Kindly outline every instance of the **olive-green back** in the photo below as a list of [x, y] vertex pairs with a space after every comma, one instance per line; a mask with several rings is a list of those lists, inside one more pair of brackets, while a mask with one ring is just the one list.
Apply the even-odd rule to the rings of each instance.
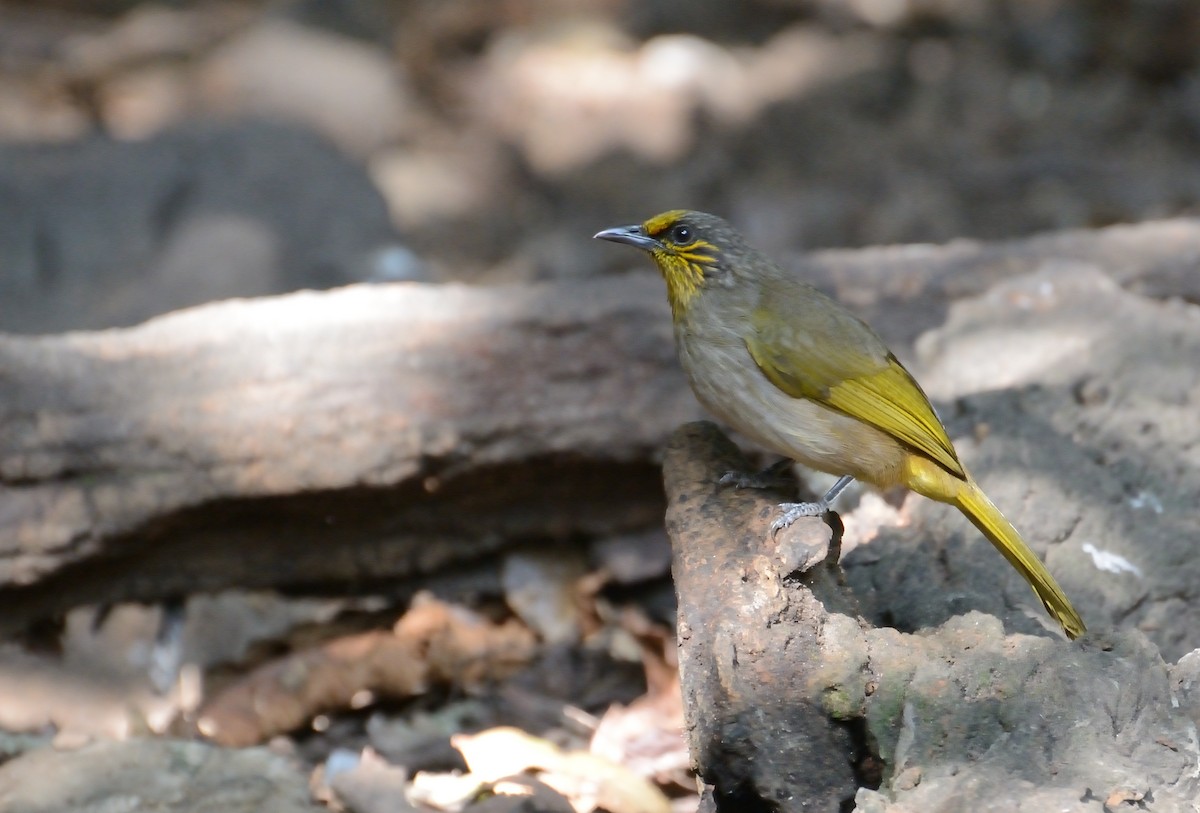
[[793, 397], [810, 399], [873, 426], [928, 457], [959, 478], [966, 476], [945, 430], [919, 385], [866, 324], [832, 299], [792, 279], [764, 280], [761, 298], [751, 317], [751, 328], [745, 339], [747, 348], [761, 370], [774, 385]]

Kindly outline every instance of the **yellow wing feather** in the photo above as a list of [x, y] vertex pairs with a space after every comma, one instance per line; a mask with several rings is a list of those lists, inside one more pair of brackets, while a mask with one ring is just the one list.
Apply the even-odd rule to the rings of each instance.
[[[957, 477], [967, 477], [946, 432], [923, 391], [909, 373], [866, 325], [839, 308], [841, 324], [808, 323], [803, 334], [779, 328], [790, 322], [773, 317], [773, 306], [765, 305], [752, 314], [753, 329], [745, 340], [752, 358], [769, 380], [792, 397], [809, 399], [876, 427], [927, 457]], [[856, 346], [844, 350], [838, 342], [854, 341]], [[819, 333], [823, 327], [830, 328], [828, 340]]]
[[889, 367], [871, 376], [846, 380], [830, 388], [827, 404], [835, 409], [869, 423], [923, 453], [951, 472], [960, 476], [966, 476], [948, 435], [924, 394], [906, 369], [894, 358], [889, 358]]

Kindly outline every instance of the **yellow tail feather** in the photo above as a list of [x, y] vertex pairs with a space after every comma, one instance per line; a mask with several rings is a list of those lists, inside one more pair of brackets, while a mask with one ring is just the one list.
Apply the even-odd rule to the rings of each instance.
[[973, 481], [968, 479], [959, 490], [952, 501], [987, 538], [1032, 587], [1048, 611], [1060, 624], [1069, 638], [1074, 639], [1086, 631], [1084, 623], [1059, 585], [1012, 525]]
[[1031, 586], [1049, 613], [1058, 621], [1069, 638], [1074, 639], [1086, 631], [1083, 621], [1053, 577], [1016, 530], [967, 473], [965, 478], [954, 475], [923, 455], [911, 454], [906, 460], [903, 483], [912, 490], [934, 500], [955, 505], [984, 535]]

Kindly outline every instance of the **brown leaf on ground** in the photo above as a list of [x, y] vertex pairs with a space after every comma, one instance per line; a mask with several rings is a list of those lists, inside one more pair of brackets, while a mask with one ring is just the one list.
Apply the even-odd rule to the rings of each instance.
[[624, 766], [586, 752], [565, 752], [552, 743], [510, 727], [499, 727], [472, 735], [457, 735], [451, 740], [463, 755], [473, 775], [486, 782], [492, 782], [527, 771], [537, 773], [540, 781], [567, 797], [578, 812], [604, 809], [612, 813], [670, 813], [670, 803], [659, 789]]
[[1109, 812], [1121, 805], [1125, 804], [1136, 805], [1146, 798], [1146, 793], [1142, 791], [1133, 790], [1129, 788], [1119, 788], [1112, 791], [1104, 801], [1104, 809]]
[[264, 741], [267, 737], [299, 728], [320, 711], [350, 707], [353, 696], [363, 691], [395, 698], [420, 694], [436, 683], [450, 683], [470, 687], [506, 677], [532, 659], [535, 643], [532, 633], [516, 621], [494, 624], [473, 613], [428, 597], [419, 597], [391, 632], [377, 631], [335, 639], [322, 646], [291, 655], [263, 666], [213, 698], [202, 710], [197, 724], [201, 733], [224, 745], [242, 746]]
[[591, 741], [590, 750], [592, 754], [625, 766], [638, 775], [662, 785], [673, 785], [687, 789], [695, 788], [690, 769], [691, 761], [683, 734], [684, 718], [679, 681], [677, 673], [673, 684], [660, 690], [652, 690], [627, 706], [614, 704], [603, 715]]

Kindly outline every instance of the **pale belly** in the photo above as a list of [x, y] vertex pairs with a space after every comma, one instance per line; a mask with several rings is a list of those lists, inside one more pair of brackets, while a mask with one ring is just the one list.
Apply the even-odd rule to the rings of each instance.
[[[700, 343], [684, 335], [677, 335], [677, 346], [682, 366], [699, 401], [713, 415], [764, 448], [820, 471], [836, 475], [848, 474], [859, 480], [885, 489], [902, 481], [907, 449], [890, 436], [866, 424], [807, 399], [791, 397], [773, 385], [760, 371], [743, 344]], [[697, 354], [704, 356], [704, 363], [698, 363]]]

